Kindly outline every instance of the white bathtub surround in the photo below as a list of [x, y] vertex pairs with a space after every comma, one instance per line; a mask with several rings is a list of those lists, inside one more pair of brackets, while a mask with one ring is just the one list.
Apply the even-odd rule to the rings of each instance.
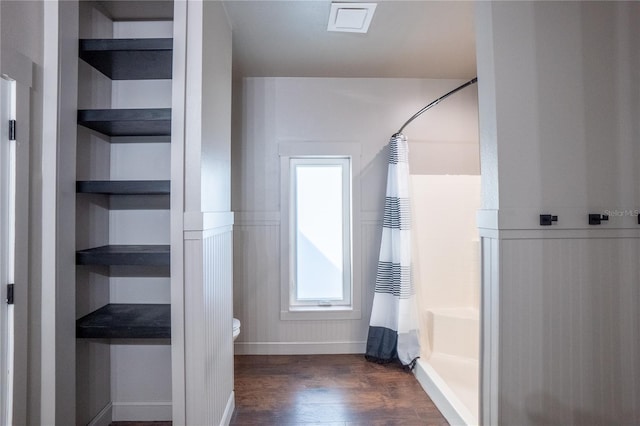
[[414, 263], [416, 267], [416, 285], [420, 310], [420, 333], [423, 350], [416, 371], [416, 377], [450, 423], [471, 425], [478, 423], [479, 374], [479, 296], [480, 264], [478, 233], [475, 223], [475, 216], [480, 204], [480, 177], [472, 175], [457, 176], [429, 175], [413, 175], [412, 180], [412, 211], [414, 219]]
[[428, 323], [427, 328], [430, 347], [433, 348], [433, 354], [438, 353], [448, 354], [469, 359], [478, 360], [479, 350], [479, 309], [464, 307], [462, 308], [450, 308], [430, 309], [425, 311]]
[[[430, 350], [429, 355], [420, 360], [418, 368], [422, 372], [415, 374], [422, 385], [451, 424], [461, 424], [460, 418], [466, 425], [477, 424], [479, 380], [479, 310], [472, 308], [442, 308], [423, 311], [421, 332], [426, 332]], [[426, 374], [428, 378], [422, 376]]]

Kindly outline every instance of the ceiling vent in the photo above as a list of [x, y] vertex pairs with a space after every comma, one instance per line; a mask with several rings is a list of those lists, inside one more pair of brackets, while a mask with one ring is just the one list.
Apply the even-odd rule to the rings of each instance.
[[367, 32], [376, 8], [376, 3], [332, 3], [330, 11], [329, 21], [327, 29], [329, 31], [346, 32], [365, 33]]

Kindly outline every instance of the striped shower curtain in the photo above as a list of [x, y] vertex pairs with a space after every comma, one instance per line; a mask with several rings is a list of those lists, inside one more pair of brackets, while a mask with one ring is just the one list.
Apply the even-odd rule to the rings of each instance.
[[412, 370], [420, 353], [415, 295], [412, 279], [411, 262], [411, 228], [409, 187], [408, 143], [404, 135], [398, 133], [392, 136], [389, 145], [389, 161], [381, 245], [377, 270], [375, 291], [365, 356], [368, 360], [383, 363], [398, 361]]

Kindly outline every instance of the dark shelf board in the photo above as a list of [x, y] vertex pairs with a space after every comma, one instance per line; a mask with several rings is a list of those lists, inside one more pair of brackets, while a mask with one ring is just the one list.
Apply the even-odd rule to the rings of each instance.
[[103, 246], [82, 250], [76, 252], [76, 264], [81, 265], [102, 265], [106, 266], [127, 265], [166, 266], [170, 264], [170, 245], [107, 245]]
[[162, 180], [126, 181], [122, 180], [118, 181], [113, 181], [94, 180], [90, 181], [76, 181], [76, 191], [79, 193], [90, 193], [116, 195], [168, 195], [170, 192], [170, 180]]
[[171, 136], [171, 108], [157, 108], [155, 109], [110, 109], [78, 110], [78, 124], [101, 133], [108, 136]]
[[79, 57], [112, 80], [172, 79], [172, 54], [173, 40], [169, 38], [160, 38], [158, 39], [80, 39], [79, 44]]
[[115, 339], [144, 339], [148, 338], [161, 339], [171, 338], [171, 317], [169, 304], [108, 304], [76, 321], [76, 338]]

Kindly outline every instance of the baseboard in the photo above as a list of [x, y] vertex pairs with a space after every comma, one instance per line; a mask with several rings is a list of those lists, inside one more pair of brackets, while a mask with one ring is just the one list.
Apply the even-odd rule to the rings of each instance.
[[171, 402], [113, 402], [113, 421], [172, 421], [172, 406]]
[[110, 401], [86, 426], [109, 426], [112, 421], [112, 404]]
[[442, 414], [451, 425], [469, 426], [477, 424], [473, 417], [466, 408], [464, 408], [462, 402], [451, 392], [446, 384], [429, 364], [423, 360], [418, 360], [414, 373], [417, 380]]
[[223, 416], [221, 420], [220, 425], [224, 425], [227, 426], [229, 425], [235, 409], [235, 395], [234, 391], [232, 391], [227, 402]]
[[303, 355], [326, 354], [365, 354], [366, 342], [360, 342], [236, 342], [234, 348], [235, 354], [240, 355]]

